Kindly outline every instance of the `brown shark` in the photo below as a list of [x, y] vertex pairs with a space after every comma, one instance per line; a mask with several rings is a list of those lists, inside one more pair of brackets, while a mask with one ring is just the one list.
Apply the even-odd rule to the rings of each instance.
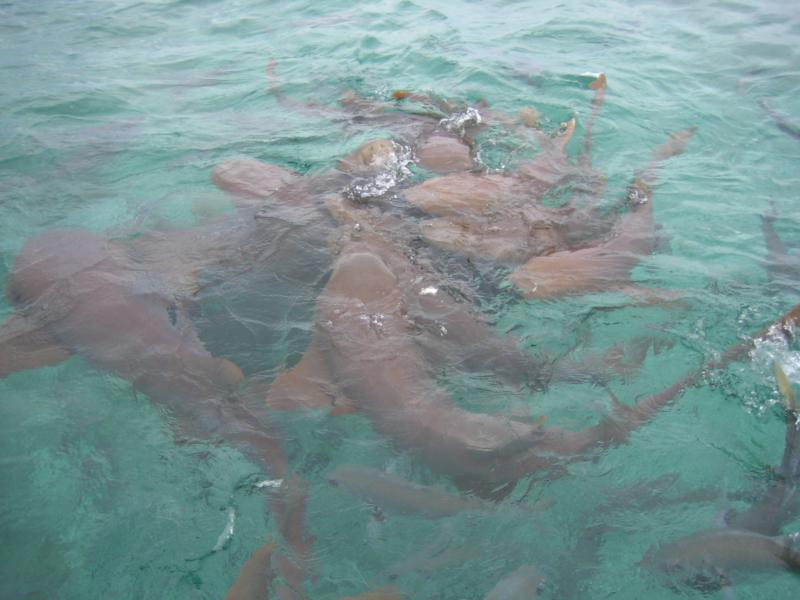
[[533, 258], [512, 273], [510, 279], [526, 297], [546, 299], [572, 294], [630, 288], [630, 273], [640, 260], [654, 250], [657, 241], [652, 206], [652, 188], [655, 183], [657, 172], [663, 160], [683, 152], [694, 129], [689, 129], [672, 135], [668, 142], [658, 147], [650, 165], [638, 175], [628, 190], [627, 199], [630, 206], [629, 212], [621, 218], [607, 241], [594, 246], [572, 251], [567, 250]]
[[771, 536], [777, 535], [785, 525], [793, 520], [800, 509], [800, 492], [797, 487], [800, 482], [800, 415], [791, 384], [780, 366], [776, 361], [774, 368], [777, 383], [784, 400], [786, 426], [784, 450], [780, 464], [773, 470], [772, 476], [766, 488], [747, 510], [733, 515], [729, 520], [730, 525], [735, 528], [744, 529]]
[[685, 581], [689, 585], [707, 592], [731, 585], [730, 574], [745, 571], [782, 570], [800, 571], [800, 550], [797, 546], [799, 534], [771, 537], [745, 530], [723, 529], [698, 533], [675, 541], [661, 548], [652, 556], [646, 558], [644, 563], [674, 578]]
[[17, 257], [14, 269], [9, 276], [6, 292], [17, 311], [0, 329], [0, 375], [7, 376], [15, 371], [54, 364], [78, 353], [93, 366], [130, 381], [134, 388], [170, 408], [187, 434], [200, 436], [221, 435], [232, 442], [244, 444], [262, 464], [282, 472], [284, 462], [278, 439], [243, 403], [231, 401], [244, 377], [240, 369], [228, 360], [212, 356], [199, 339], [182, 306], [182, 290], [172, 290], [158, 273], [141, 270], [124, 248], [104, 236], [81, 230], [52, 230], [29, 240]]
[[271, 564], [271, 559], [276, 547], [276, 542], [270, 542], [256, 550], [241, 568], [238, 576], [226, 594], [225, 600], [251, 600], [267, 598], [269, 588], [275, 576]]
[[[774, 369], [778, 387], [783, 396], [786, 413], [786, 441], [782, 460], [767, 488], [746, 511], [726, 515], [725, 528], [697, 533], [674, 541], [655, 552], [649, 551], [643, 563], [685, 582], [690, 586], [706, 591], [731, 585], [731, 576], [737, 572], [761, 570], [789, 570], [800, 571], [800, 533], [783, 536], [778, 535], [782, 527], [793, 520], [799, 507], [796, 485], [800, 474], [800, 431], [796, 401], [790, 382], [778, 363], [774, 363]], [[784, 323], [766, 335], [786, 334]], [[797, 307], [790, 314], [798, 312]]]
[[785, 116], [771, 107], [769, 105], [764, 99], [759, 101], [760, 106], [766, 111], [773, 120], [778, 128], [785, 133], [796, 139], [800, 140], [800, 126], [792, 122]]
[[[125, 379], [155, 402], [169, 407], [182, 434], [197, 438], [219, 437], [239, 448], [275, 479], [286, 479], [289, 464], [282, 447], [282, 434], [244, 398], [253, 390], [239, 389], [244, 376], [234, 362], [213, 356], [201, 342], [183, 306], [197, 290], [196, 274], [205, 268], [240, 266], [247, 252], [305, 266], [324, 264], [320, 278], [330, 262], [325, 236], [317, 241], [316, 227], [331, 217], [310, 207], [292, 212], [290, 204], [280, 218], [259, 217], [258, 207], [244, 205], [234, 218], [217, 219], [195, 230], [151, 232], [125, 242], [82, 230], [51, 230], [27, 241], [7, 281], [6, 294], [17, 310], [0, 328], [0, 377], [18, 371], [58, 363], [73, 354], [81, 355], [93, 366]], [[302, 484], [291, 480], [266, 497], [293, 556], [292, 561], [282, 553], [275, 556], [282, 579], [296, 588], [302, 579], [304, 557], [308, 554], [309, 541], [304, 528], [304, 495]], [[257, 181], [264, 189], [286, 187], [294, 178], [290, 173], [270, 167], [254, 168], [252, 163], [236, 172], [237, 183]], [[220, 176], [231, 177], [231, 169]], [[309, 227], [297, 227], [298, 220]]]
[[[225, 600], [267, 600], [271, 597], [269, 588], [277, 577], [271, 561], [275, 554], [276, 542], [270, 542], [256, 550], [241, 568], [238, 575], [225, 596]], [[395, 587], [383, 587], [355, 596], [344, 597], [340, 600], [402, 600], [402, 596]], [[277, 596], [283, 600], [291, 597], [279, 588]]]
[[800, 257], [792, 253], [792, 249], [796, 249], [797, 245], [792, 245], [783, 240], [778, 234], [775, 227], [775, 223], [777, 219], [777, 210], [774, 202], [771, 202], [769, 211], [761, 216], [761, 226], [767, 250], [765, 264], [769, 278], [769, 285], [774, 291], [784, 290], [794, 292], [800, 279]]
[[402, 514], [418, 515], [435, 519], [454, 515], [466, 511], [492, 511], [497, 505], [473, 497], [454, 494], [441, 487], [416, 484], [391, 473], [367, 467], [340, 466], [328, 473], [325, 478], [330, 484], [344, 489], [350, 493], [387, 511]]
[[[459, 486], [482, 493], [565, 459], [577, 459], [596, 446], [623, 443], [631, 431], [641, 426], [688, 387], [699, 381], [708, 369], [719, 368], [746, 357], [753, 342], [743, 342], [661, 392], [642, 398], [630, 407], [615, 403], [613, 412], [594, 426], [577, 432], [545, 426], [538, 420], [515, 420], [503, 416], [464, 410], [442, 389], [437, 386], [421, 348], [414, 343], [414, 325], [409, 298], [416, 296], [413, 276], [409, 275], [408, 261], [371, 228], [365, 218], [343, 244], [332, 275], [318, 301], [315, 331], [316, 359], [327, 368], [326, 380], [370, 419], [374, 428], [399, 448], [411, 451], [431, 468], [451, 476]], [[800, 308], [796, 308], [779, 321], [779, 329], [797, 321]], [[340, 202], [339, 212], [349, 210]]]
[[[421, 365], [432, 376], [443, 367], [473, 372], [489, 372], [510, 385], [531, 385], [539, 389], [557, 372], [567, 378], [567, 368], [550, 357], [534, 358], [520, 349], [513, 338], [500, 336], [482, 315], [465, 302], [457, 302], [442, 286], [443, 277], [424, 258], [413, 253], [404, 241], [409, 231], [402, 221], [389, 215], [378, 214], [366, 207], [357, 207], [346, 200], [338, 199], [327, 205], [343, 226], [345, 236], [358, 238], [387, 261], [402, 287], [404, 317], [409, 338], [424, 361]], [[291, 369], [279, 375], [272, 384], [267, 400], [270, 406], [279, 410], [300, 408], [324, 407], [336, 415], [351, 412], [356, 406], [335, 382], [318, 336], [314, 336], [303, 359]]]
[[[593, 111], [586, 128], [583, 155], [578, 165], [571, 165], [564, 150], [575, 130], [575, 119], [568, 121], [558, 136], [551, 138], [535, 128], [536, 120], [529, 111], [523, 113], [523, 121], [535, 135], [542, 150], [536, 157], [523, 163], [513, 173], [468, 174], [450, 175], [429, 180], [406, 191], [406, 199], [415, 206], [436, 218], [425, 221], [420, 225], [421, 234], [428, 242], [443, 249], [472, 257], [512, 263], [522, 262], [533, 256], [551, 253], [591, 239], [608, 230], [609, 220], [596, 214], [595, 205], [604, 188], [604, 181], [601, 175], [592, 169], [590, 158], [592, 128], [605, 98], [606, 80], [602, 74], [590, 86], [595, 92]], [[538, 202], [551, 188], [568, 181], [574, 183], [575, 195], [567, 206], [553, 209]], [[507, 124], [508, 119], [497, 118]]]

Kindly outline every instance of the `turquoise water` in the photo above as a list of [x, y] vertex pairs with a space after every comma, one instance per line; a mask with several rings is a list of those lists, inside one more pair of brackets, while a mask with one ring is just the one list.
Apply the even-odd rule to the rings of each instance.
[[[786, 241], [800, 242], [800, 214], [797, 210], [800, 142], [778, 129], [759, 100], [800, 123], [800, 15], [792, 2], [369, 2], [135, 2], [128, 0], [58, 2], [43, 1], [0, 6], [0, 82], [0, 268], [5, 276], [26, 239], [49, 229], [78, 226], [118, 235], [168, 225], [187, 227], [199, 222], [197, 204], [230, 213], [230, 201], [209, 181], [211, 168], [226, 158], [248, 156], [306, 172], [323, 172], [366, 139], [387, 133], [350, 122], [337, 100], [348, 89], [378, 100], [396, 89], [418, 90], [463, 102], [485, 101], [499, 114], [536, 106], [548, 130], [575, 115], [579, 129], [568, 151], [575, 156], [592, 106], [586, 73], [604, 71], [610, 80], [605, 106], [594, 130], [593, 163], [609, 179], [605, 199], [612, 203], [668, 132], [698, 126], [686, 153], [666, 163], [654, 199], [655, 215], [670, 243], [636, 267], [633, 279], [644, 285], [682, 290], [683, 305], [594, 311], [592, 307], [625, 304], [621, 296], [597, 294], [555, 302], [527, 302], [506, 294], [481, 299], [502, 333], [512, 331], [531, 351], [602, 350], [644, 332], [654, 332], [674, 345], [647, 359], [640, 372], [610, 384], [624, 403], [667, 386], [693, 367], [773, 320], [798, 301], [796, 285], [770, 286], [759, 217], [775, 204], [778, 231]], [[545, 598], [670, 598], [676, 594], [638, 565], [649, 548], [712, 525], [725, 491], [755, 491], [782, 454], [784, 430], [771, 371], [772, 356], [785, 361], [790, 377], [800, 378], [800, 361], [790, 350], [771, 348], [686, 393], [624, 444], [567, 467], [565, 477], [545, 478], [520, 482], [509, 501], [544, 500], [547, 508], [533, 516], [509, 508], [488, 515], [464, 514], [437, 521], [392, 514], [381, 525], [370, 521], [372, 508], [324, 482], [331, 465], [354, 463], [386, 468], [420, 481], [448, 483], [381, 439], [362, 416], [327, 419], [320, 414], [287, 416], [292, 465], [311, 482], [308, 526], [317, 539], [309, 598], [339, 598], [390, 583], [387, 574], [399, 560], [418, 559], [393, 581], [407, 598], [480, 599], [506, 572], [533, 563], [547, 576]], [[275, 524], [251, 482], [263, 474], [237, 450], [224, 444], [179, 442], [164, 411], [132, 393], [128, 383], [76, 359], [0, 379], [1, 597], [9, 598], [222, 598], [251, 552], [276, 535]], [[272, 377], [303, 351], [311, 326], [309, 313], [281, 329], [258, 321], [259, 285], [240, 276], [204, 299], [197, 320], [206, 345]], [[525, 406], [553, 422], [576, 428], [592, 422], [609, 409], [608, 392], [595, 386], [559, 384], [543, 394], [508, 390], [478, 377], [443, 382], [468, 407]], [[736, 580], [739, 598], [797, 598], [799, 579], [788, 573], [744, 575]], [[479, 141], [487, 167], [499, 169], [513, 159], [514, 143], [495, 129]], [[273, 59], [281, 92], [295, 104], [288, 109], [270, 92], [266, 68]], [[219, 551], [212, 552], [234, 509], [234, 535]], [[708, 493], [701, 503], [680, 500], [697, 489]], [[448, 553], [455, 558], [428, 571], [424, 566]], [[596, 507], [616, 502], [617, 509], [602, 513]], [[585, 531], [602, 531], [598, 544]], [[4, 299], [0, 316], [13, 310]]]

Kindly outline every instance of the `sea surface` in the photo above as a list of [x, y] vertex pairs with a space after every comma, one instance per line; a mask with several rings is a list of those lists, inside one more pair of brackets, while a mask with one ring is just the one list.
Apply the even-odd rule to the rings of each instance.
[[[532, 353], [595, 355], [647, 333], [660, 341], [638, 370], [611, 379], [605, 387], [583, 383], [554, 385], [545, 392], [504, 387], [488, 377], [442, 374], [439, 384], [472, 411], [517, 410], [577, 430], [609, 412], [612, 394], [625, 404], [665, 388], [699, 365], [778, 318], [799, 301], [800, 264], [791, 260], [783, 280], [770, 278], [761, 216], [774, 213], [778, 234], [789, 244], [800, 244], [800, 140], [781, 130], [766, 108], [800, 125], [800, 10], [790, 1], [498, 1], [430, 0], [316, 1], [41, 0], [0, 3], [0, 281], [4, 281], [26, 240], [50, 229], [80, 227], [122, 238], [149, 229], [187, 228], [235, 211], [228, 196], [211, 183], [211, 169], [225, 159], [249, 156], [309, 174], [324, 173], [365, 141], [392, 133], [354, 120], [339, 100], [347, 92], [386, 102], [394, 90], [412, 90], [509, 116], [535, 106], [548, 133], [575, 116], [578, 130], [567, 151], [576, 158], [591, 110], [593, 73], [608, 74], [607, 99], [593, 130], [592, 163], [608, 180], [604, 200], [611, 207], [669, 132], [697, 127], [685, 153], [664, 163], [652, 200], [662, 242], [632, 273], [640, 286], [679, 291], [681, 302], [636, 307], [620, 293], [595, 293], [557, 301], [525, 300], [501, 284], [476, 299], [500, 335], [512, 335]], [[378, 435], [362, 415], [330, 418], [318, 411], [282, 416], [293, 469], [309, 482], [308, 528], [316, 538], [308, 598], [333, 600], [392, 583], [407, 599], [477, 600], [519, 565], [535, 565], [546, 577], [541, 598], [625, 598], [720, 597], [666, 584], [641, 563], [650, 549], [715, 525], [722, 510], [747, 508], [746, 496], [758, 494], [783, 451], [785, 425], [771, 364], [778, 359], [790, 378], [800, 383], [800, 353], [775, 341], [756, 350], [750, 359], [705, 378], [617, 447], [606, 448], [554, 472], [523, 478], [497, 511], [464, 513], [435, 521], [387, 511], [380, 521], [369, 504], [326, 482], [324, 474], [339, 464], [377, 467], [420, 483], [453, 484]], [[171, 427], [171, 415], [120, 379], [75, 357], [55, 366], [13, 374], [0, 381], [0, 598], [63, 599], [222, 598], [253, 551], [277, 536], [275, 523], [254, 483], [268, 477], [238, 449], [217, 440], [187, 440]], [[259, 312], [282, 296], [243, 268], [220, 278], [200, 295], [192, 316], [207, 347], [269, 381], [300, 357], [312, 332], [313, 296], [268, 319]], [[798, 598], [800, 579], [788, 572], [732, 576], [737, 598]], [[500, 127], [489, 128], [477, 140], [485, 169], [512, 171], [520, 153], [536, 151]], [[0, 317], [14, 312], [3, 297]], [[800, 518], [784, 530], [800, 530]]]

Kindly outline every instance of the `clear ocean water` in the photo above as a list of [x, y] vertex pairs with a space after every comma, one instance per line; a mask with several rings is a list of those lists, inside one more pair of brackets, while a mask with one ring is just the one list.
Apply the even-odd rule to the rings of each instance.
[[[787, 0], [578, 2], [393, 0], [366, 2], [41, 0], [0, 3], [0, 275], [4, 281], [26, 239], [53, 228], [80, 227], [111, 233], [199, 223], [198, 202], [206, 211], [231, 212], [230, 200], [209, 180], [212, 167], [228, 157], [253, 157], [308, 173], [323, 172], [365, 140], [384, 134], [350, 121], [337, 101], [347, 91], [382, 100], [396, 89], [418, 90], [463, 103], [485, 102], [499, 114], [535, 105], [547, 130], [574, 116], [579, 130], [568, 150], [574, 156], [591, 109], [590, 72], [608, 74], [607, 101], [594, 130], [593, 162], [607, 177], [606, 201], [619, 199], [632, 175], [670, 131], [698, 127], [685, 153], [665, 164], [654, 198], [655, 215], [666, 241], [633, 272], [638, 284], [682, 291], [681, 305], [630, 308], [618, 294], [595, 294], [554, 302], [525, 301], [505, 294], [481, 299], [501, 335], [512, 331], [531, 350], [603, 350], [643, 332], [655, 332], [672, 346], [648, 357], [639, 372], [609, 383], [622, 403], [662, 389], [699, 364], [767, 324], [798, 302], [799, 263], [783, 286], [769, 280], [760, 218], [774, 207], [778, 233], [788, 243], [800, 244], [800, 141], [778, 128], [761, 103], [800, 125], [800, 10]], [[328, 485], [324, 476], [336, 464], [361, 464], [390, 470], [420, 482], [450, 483], [386, 442], [358, 415], [331, 419], [316, 413], [284, 417], [293, 467], [310, 481], [309, 527], [316, 540], [308, 598], [336, 599], [392, 583], [409, 599], [477, 600], [518, 565], [534, 564], [547, 576], [542, 598], [642, 598], [703, 597], [701, 591], [671, 589], [639, 564], [650, 548], [713, 525], [723, 504], [746, 508], [735, 492], [757, 493], [783, 450], [785, 428], [771, 366], [776, 357], [793, 380], [800, 381], [800, 354], [775, 344], [689, 390], [621, 446], [601, 451], [559, 475], [522, 480], [501, 510], [436, 520], [390, 513], [378, 523], [369, 504]], [[0, 382], [0, 598], [222, 598], [252, 551], [276, 537], [275, 522], [252, 484], [264, 475], [235, 448], [215, 441], [184, 443], [170, 428], [170, 414], [131, 391], [130, 384], [75, 357], [59, 365], [11, 375]], [[312, 326], [310, 312], [267, 323], [259, 320], [259, 306], [270, 295], [240, 273], [201, 301], [196, 319], [206, 346], [272, 378], [303, 352]], [[512, 402], [565, 427], [581, 427], [608, 413], [609, 393], [598, 386], [561, 384], [543, 393], [507, 389], [479, 377], [442, 381], [464, 405], [491, 412]], [[778, 572], [736, 577], [736, 598], [797, 598], [800, 592], [797, 575]], [[503, 169], [515, 148], [500, 134], [480, 138], [483, 161], [490, 169]], [[272, 60], [279, 89], [297, 109], [279, 103], [266, 72]], [[538, 500], [547, 508], [531, 515], [512, 506]], [[233, 537], [222, 535], [233, 514]], [[3, 298], [0, 317], [13, 313]]]

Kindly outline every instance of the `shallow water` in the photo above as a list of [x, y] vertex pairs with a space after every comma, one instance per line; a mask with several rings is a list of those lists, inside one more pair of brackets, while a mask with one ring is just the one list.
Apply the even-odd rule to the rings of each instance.
[[[636, 267], [634, 279], [645, 286], [681, 289], [686, 301], [682, 306], [630, 308], [619, 294], [595, 294], [554, 302], [524, 301], [505, 291], [480, 299], [501, 333], [512, 332], [531, 353], [602, 350], [647, 331], [674, 345], [648, 357], [640, 372], [609, 384], [623, 403], [668, 386], [688, 370], [770, 322], [798, 302], [796, 278], [779, 287], [768, 280], [760, 218], [775, 204], [778, 231], [786, 241], [800, 243], [800, 213], [796, 210], [800, 143], [776, 127], [759, 100], [800, 124], [800, 14], [791, 2], [478, 2], [396, 1], [361, 3], [84, 0], [3, 3], [0, 114], [0, 268], [5, 276], [26, 239], [51, 228], [80, 227], [124, 237], [149, 228], [196, 225], [198, 203], [209, 211], [232, 212], [229, 199], [210, 182], [210, 168], [229, 157], [249, 156], [305, 172], [323, 172], [364, 141], [388, 132], [350, 119], [337, 100], [348, 89], [378, 100], [396, 89], [420, 90], [461, 102], [485, 101], [498, 113], [536, 105], [548, 130], [575, 115], [579, 129], [568, 151], [575, 157], [591, 107], [588, 73], [606, 72], [610, 81], [605, 106], [594, 130], [593, 161], [609, 180], [605, 198], [611, 204], [667, 133], [697, 125], [686, 153], [665, 164], [654, 198], [655, 215], [670, 243]], [[309, 598], [335, 599], [389, 583], [387, 572], [401, 571], [394, 582], [407, 598], [480, 599], [503, 575], [530, 563], [546, 574], [546, 598], [670, 598], [676, 594], [638, 565], [649, 547], [713, 525], [726, 492], [758, 490], [767, 466], [779, 462], [785, 434], [770, 364], [776, 355], [797, 382], [800, 359], [788, 348], [768, 347], [686, 394], [631, 437], [629, 443], [566, 467], [566, 475], [520, 482], [507, 502], [545, 500], [545, 509], [531, 516], [512, 507], [485, 515], [467, 513], [436, 521], [390, 513], [382, 524], [371, 520], [372, 507], [327, 484], [323, 476], [333, 465], [354, 463], [384, 468], [418, 481], [449, 483], [380, 438], [362, 416], [285, 415], [293, 467], [311, 481], [309, 527], [317, 539]], [[14, 374], [0, 381], [0, 480], [2, 484], [0, 596], [7, 598], [222, 598], [251, 552], [277, 533], [254, 483], [264, 475], [236, 449], [211, 442], [184, 443], [170, 430], [170, 415], [131, 392], [128, 383], [74, 358], [56, 366]], [[269, 379], [300, 357], [308, 342], [314, 298], [245, 272], [212, 280], [193, 315], [208, 348]], [[544, 393], [511, 390], [478, 376], [442, 381], [465, 406], [487, 411], [515, 408], [574, 429], [595, 421], [609, 410], [609, 394], [596, 386], [559, 384]], [[739, 598], [796, 598], [798, 578], [779, 573], [741, 576], [735, 580]], [[480, 139], [481, 158], [490, 169], [514, 168], [517, 142], [492, 129]], [[281, 92], [295, 105], [288, 109], [271, 93], [266, 67], [272, 59]], [[700, 503], [680, 499], [697, 489], [708, 492]], [[608, 513], [596, 508], [611, 501], [619, 506]], [[233, 513], [233, 537], [223, 536]], [[12, 313], [4, 299], [0, 316]]]

